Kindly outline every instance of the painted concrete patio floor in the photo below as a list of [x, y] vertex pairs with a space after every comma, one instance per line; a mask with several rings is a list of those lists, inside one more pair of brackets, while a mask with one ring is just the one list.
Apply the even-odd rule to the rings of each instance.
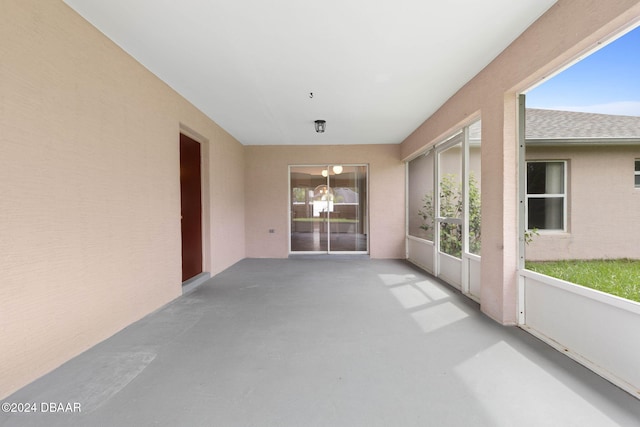
[[[197, 288], [82, 354], [2, 401], [37, 404], [38, 413], [0, 413], [1, 426], [437, 426], [640, 426], [640, 401], [518, 328], [500, 326], [480, 313], [475, 303], [410, 264], [395, 260], [370, 260], [363, 257], [303, 257], [292, 259], [245, 259]], [[65, 409], [79, 406], [81, 412], [51, 413], [50, 403], [62, 403]]]

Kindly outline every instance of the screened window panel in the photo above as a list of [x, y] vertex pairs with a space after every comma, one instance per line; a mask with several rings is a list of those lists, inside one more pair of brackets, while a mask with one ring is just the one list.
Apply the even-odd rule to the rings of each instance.
[[449, 255], [459, 258], [461, 257], [462, 248], [461, 244], [462, 234], [462, 227], [460, 224], [442, 223], [440, 226], [440, 251]]
[[468, 177], [469, 193], [468, 208], [469, 224], [469, 228], [467, 232], [468, 238], [468, 251], [473, 254], [477, 255], [481, 255], [481, 121], [477, 121], [469, 126], [469, 173]]
[[409, 235], [428, 240], [433, 241], [434, 222], [433, 199], [434, 153], [420, 156], [410, 161], [408, 168], [408, 179]]

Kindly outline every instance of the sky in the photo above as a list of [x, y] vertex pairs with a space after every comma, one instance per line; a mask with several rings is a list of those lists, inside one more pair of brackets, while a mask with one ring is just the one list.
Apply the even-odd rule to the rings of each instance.
[[585, 58], [526, 93], [526, 107], [535, 108], [587, 112], [608, 114], [640, 116], [640, 26], [631, 31]]

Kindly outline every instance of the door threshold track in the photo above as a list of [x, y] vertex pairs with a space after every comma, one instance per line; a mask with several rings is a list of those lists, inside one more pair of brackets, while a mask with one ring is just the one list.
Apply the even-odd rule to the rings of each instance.
[[191, 292], [211, 278], [210, 272], [203, 272], [187, 280], [182, 283], [182, 295], [184, 295]]
[[370, 259], [370, 254], [332, 254], [322, 253], [320, 254], [289, 254], [288, 259], [320, 259], [325, 260], [330, 259], [337, 260], [341, 259], [350, 260], [366, 260]]

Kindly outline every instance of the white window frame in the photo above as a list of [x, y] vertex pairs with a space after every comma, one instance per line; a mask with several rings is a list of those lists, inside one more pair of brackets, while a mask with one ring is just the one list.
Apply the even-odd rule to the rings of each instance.
[[[563, 202], [562, 227], [561, 229], [538, 229], [538, 233], [552, 233], [567, 232], [567, 207], [568, 191], [567, 182], [568, 162], [565, 160], [537, 160], [525, 160], [525, 174], [524, 178], [525, 182], [525, 196], [526, 200], [525, 213], [525, 229], [530, 231], [529, 224], [529, 220], [528, 216], [529, 210], [529, 199], [552, 198], [562, 198]], [[526, 166], [530, 163], [563, 163], [563, 185], [564, 193], [529, 194], [528, 189], [528, 169]]]

